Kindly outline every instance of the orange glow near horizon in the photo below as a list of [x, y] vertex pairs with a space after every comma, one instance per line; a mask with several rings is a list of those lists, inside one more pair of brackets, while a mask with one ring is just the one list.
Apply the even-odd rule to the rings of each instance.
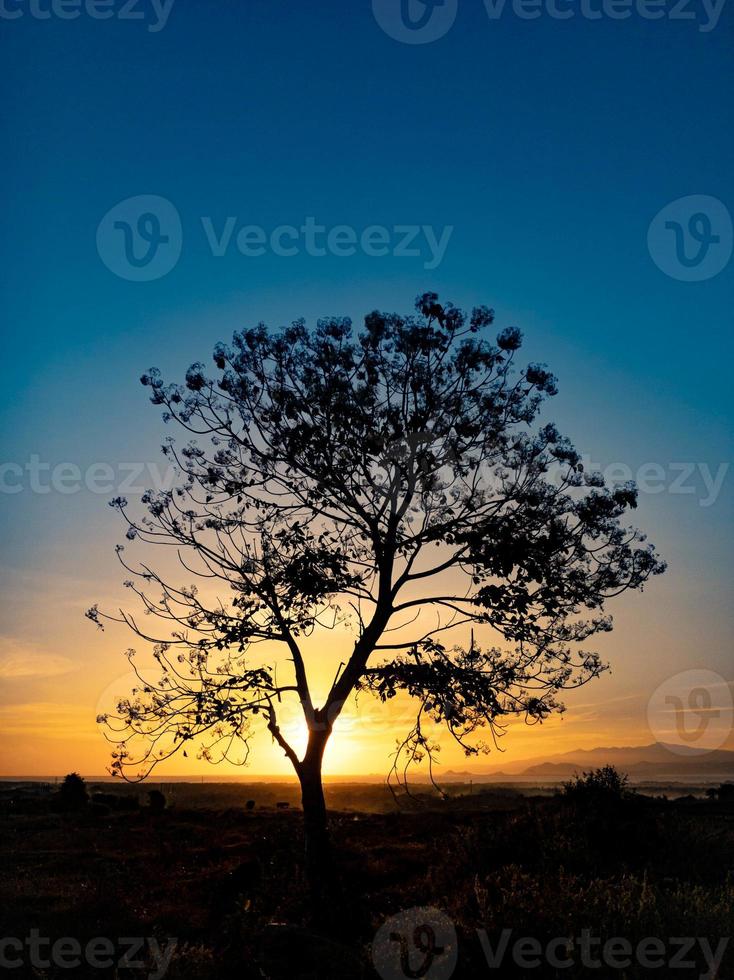
[[[76, 770], [91, 777], [104, 775], [110, 762], [110, 748], [96, 723], [96, 715], [112, 708], [116, 700], [134, 686], [130, 666], [121, 653], [130, 642], [123, 627], [97, 632], [82, 618], [89, 599], [108, 596], [107, 607], [119, 606], [120, 592], [105, 556], [98, 578], [45, 580], [35, 586], [45, 595], [46, 615], [39, 620], [33, 606], [33, 590], [20, 583], [16, 592], [8, 591], [26, 628], [17, 636], [2, 637], [0, 724], [0, 776], [53, 776]], [[647, 723], [647, 701], [658, 686], [676, 672], [703, 666], [703, 658], [689, 652], [700, 647], [694, 626], [677, 617], [684, 596], [690, 600], [690, 585], [683, 575], [667, 574], [642, 596], [625, 596], [615, 605], [616, 631], [599, 638], [598, 649], [614, 670], [566, 697], [567, 714], [552, 717], [541, 726], [528, 727], [521, 721], [511, 722], [498, 750], [468, 758], [445, 731], [435, 733], [441, 747], [439, 772], [448, 770], [474, 772], [499, 771], [509, 763], [602, 746], [645, 745], [658, 739]], [[399, 697], [386, 704], [363, 694], [357, 704], [350, 701], [339, 719], [324, 758], [325, 776], [388, 775], [397, 739], [407, 733], [416, 715], [408, 697]], [[292, 776], [292, 767], [259, 721], [246, 767], [213, 766], [197, 759], [193, 750], [185, 760], [180, 753], [155, 771], [154, 776], [231, 777]], [[353, 646], [354, 636], [345, 625], [334, 630], [320, 630], [303, 643], [315, 703], [326, 695], [338, 667]], [[305, 741], [305, 729], [297, 702], [281, 709], [280, 725], [297, 743]], [[710, 648], [726, 650], [724, 616], [720, 626], [709, 620]], [[152, 662], [142, 643], [138, 644], [140, 664]], [[278, 676], [289, 668], [286, 657], [278, 657]], [[734, 748], [731, 734], [722, 747]]]

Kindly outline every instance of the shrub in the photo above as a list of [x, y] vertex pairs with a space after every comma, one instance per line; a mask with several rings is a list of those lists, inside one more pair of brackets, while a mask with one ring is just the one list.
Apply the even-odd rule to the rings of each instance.
[[86, 806], [89, 798], [85, 781], [78, 773], [73, 772], [66, 775], [59, 790], [60, 801], [63, 808], [69, 810], [75, 810], [80, 809]]
[[628, 784], [628, 776], [619, 773], [614, 766], [608, 765], [589, 772], [585, 772], [581, 775], [576, 774], [572, 779], [564, 784], [563, 788], [564, 796], [576, 802], [603, 800], [610, 801], [623, 799], [631, 794]]

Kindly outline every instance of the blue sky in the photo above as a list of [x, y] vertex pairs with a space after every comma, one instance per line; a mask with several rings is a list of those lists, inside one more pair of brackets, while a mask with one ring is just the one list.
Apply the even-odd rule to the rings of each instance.
[[[431, 288], [462, 306], [484, 301], [496, 308], [500, 325], [517, 324], [526, 333], [528, 357], [549, 362], [561, 381], [552, 415], [595, 462], [662, 466], [664, 490], [643, 495], [639, 518], [673, 566], [646, 603], [636, 600], [627, 631], [650, 615], [645, 644], [674, 649], [672, 667], [705, 664], [725, 671], [731, 651], [732, 473], [708, 506], [701, 466], [714, 474], [731, 459], [732, 261], [713, 277], [692, 283], [664, 274], [648, 250], [648, 227], [662, 207], [692, 195], [706, 195], [732, 210], [732, 97], [728, 85], [733, 16], [726, 3], [714, 28], [707, 31], [704, 7], [690, 5], [697, 19], [584, 19], [575, 3], [573, 18], [522, 20], [509, 7], [493, 21], [480, 1], [460, 2], [453, 27], [430, 44], [401, 44], [382, 30], [368, 0], [208, 2], [176, 0], [162, 30], [150, 31], [151, 7], [139, 0], [148, 20], [36, 18], [21, 0], [5, 0], [21, 17], [0, 20], [5, 82], [2, 263], [5, 370], [1, 396], [2, 461], [24, 465], [33, 453], [50, 465], [153, 461], [164, 429], [136, 379], [152, 363], [173, 376], [244, 324], [349, 312], [356, 320], [371, 308], [407, 310], [418, 292]], [[119, 535], [104, 494], [31, 492], [23, 475], [23, 492], [0, 495], [2, 572], [8, 586], [5, 637], [83, 663], [82, 630], [50, 583], [77, 582], [82, 608], [89, 588], [115, 589], [118, 578], [111, 550]], [[396, 225], [451, 229], [445, 254], [436, 268], [426, 269], [426, 245], [418, 256], [310, 255], [245, 257], [232, 244], [223, 256], [212, 255], [201, 218], [219, 232], [230, 215], [241, 225], [300, 227], [310, 215], [325, 228], [383, 226], [394, 239]], [[170, 273], [151, 282], [130, 282], [110, 272], [97, 251], [97, 228], [118, 201], [153, 194], [171, 201], [182, 222], [182, 255]], [[678, 464], [696, 466], [686, 492], [670, 492]], [[40, 622], [32, 606], [46, 597], [48, 610]], [[649, 683], [671, 671], [659, 661]], [[32, 695], [19, 688], [8, 697], [18, 703]]]

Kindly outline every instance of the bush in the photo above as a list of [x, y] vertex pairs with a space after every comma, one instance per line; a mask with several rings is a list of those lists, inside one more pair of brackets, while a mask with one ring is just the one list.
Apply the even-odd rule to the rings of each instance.
[[87, 804], [89, 799], [86, 784], [83, 778], [76, 771], [66, 775], [59, 790], [59, 796], [62, 807], [67, 810], [76, 810], [84, 808]]
[[563, 786], [564, 797], [577, 802], [604, 800], [606, 801], [621, 800], [629, 796], [631, 792], [628, 787], [628, 777], [619, 773], [614, 766], [608, 765], [580, 775], [576, 775]]

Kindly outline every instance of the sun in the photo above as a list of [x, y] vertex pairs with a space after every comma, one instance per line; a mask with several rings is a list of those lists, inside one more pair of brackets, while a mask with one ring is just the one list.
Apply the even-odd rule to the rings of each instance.
[[[374, 733], [367, 718], [362, 718], [358, 712], [347, 709], [337, 720], [325, 751], [323, 769], [324, 776], [343, 776], [384, 770], [387, 757], [387, 745], [375, 745]], [[299, 758], [303, 758], [308, 742], [308, 728], [304, 718], [294, 718], [281, 725], [281, 730]]]

